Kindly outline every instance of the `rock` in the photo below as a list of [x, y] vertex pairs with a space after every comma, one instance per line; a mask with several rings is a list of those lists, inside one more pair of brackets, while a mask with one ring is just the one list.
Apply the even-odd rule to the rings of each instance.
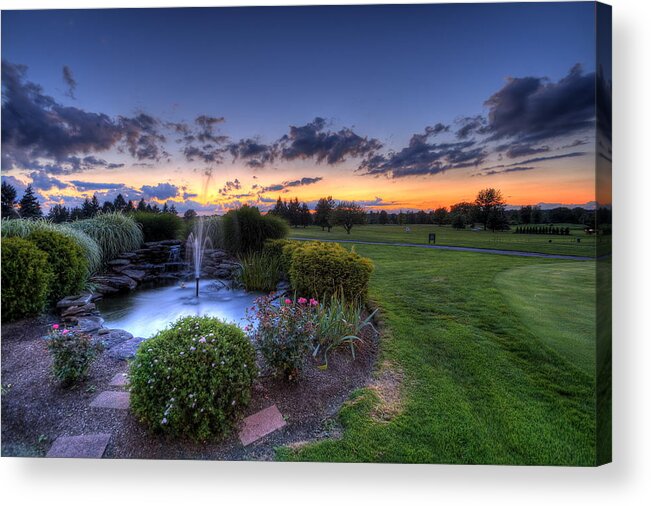
[[107, 265], [112, 266], [121, 266], [128, 265], [131, 263], [129, 259], [118, 258], [107, 262]]
[[130, 252], [128, 253], [123, 253], [117, 257], [119, 258], [117, 259], [122, 259], [131, 260], [135, 259], [139, 256], [135, 253]]
[[110, 333], [111, 331], [110, 329], [104, 328], [100, 328], [98, 332], [99, 335], [105, 335]]
[[178, 246], [182, 244], [182, 241], [178, 240], [164, 240], [159, 242], [159, 244], [163, 246]]
[[62, 317], [72, 316], [76, 316], [89, 315], [96, 310], [96, 305], [93, 303], [89, 303], [82, 306], [71, 306], [62, 312]]
[[127, 276], [121, 275], [117, 275], [113, 276], [109, 275], [104, 275], [100, 276], [96, 276], [90, 279], [92, 282], [107, 286], [114, 288], [118, 290], [132, 290], [136, 288], [138, 284], [134, 280]]
[[119, 290], [115, 288], [102, 284], [96, 284], [96, 291], [100, 293], [99, 294], [103, 295], [117, 293]]
[[121, 344], [134, 338], [132, 334], [124, 330], [118, 329], [112, 329], [108, 331], [108, 334], [98, 335], [95, 339], [96, 341], [100, 341], [106, 349], [110, 349], [115, 347]]
[[112, 357], [119, 360], [126, 360], [134, 357], [136, 352], [138, 348], [145, 339], [140, 337], [134, 337], [110, 349], [107, 353]]
[[90, 293], [82, 293], [81, 295], [71, 296], [66, 297], [57, 303], [57, 308], [67, 308], [73, 306], [82, 306], [87, 304], [91, 302], [92, 294]]
[[91, 333], [100, 329], [104, 322], [103, 318], [96, 316], [88, 316], [84, 317], [78, 318], [76, 326], [72, 329], [74, 330], [87, 333]]
[[144, 270], [126, 269], [122, 271], [122, 274], [129, 277], [134, 280], [138, 282], [143, 280], [146, 275], [146, 273]]

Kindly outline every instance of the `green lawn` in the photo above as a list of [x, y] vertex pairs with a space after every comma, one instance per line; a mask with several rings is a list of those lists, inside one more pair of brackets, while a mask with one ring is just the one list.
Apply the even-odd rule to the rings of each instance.
[[336, 227], [329, 233], [316, 226], [304, 228], [291, 228], [290, 237], [318, 239], [340, 239], [381, 242], [427, 244], [429, 232], [436, 234], [436, 244], [441, 245], [460, 246], [523, 251], [580, 256], [595, 256], [595, 236], [588, 236], [583, 231], [583, 227], [570, 224], [571, 236], [563, 236], [516, 234], [511, 231], [501, 232], [458, 230], [448, 226], [426, 225], [409, 225], [410, 232], [405, 232], [405, 226], [393, 225], [362, 225], [353, 227], [349, 236], [342, 227]]
[[595, 374], [595, 334], [596, 330], [595, 311], [596, 298], [595, 283], [596, 276], [594, 263], [573, 262], [546, 266], [535, 265], [510, 269], [497, 275], [495, 284], [514, 312], [533, 334], [540, 338], [545, 344], [589, 374]]
[[[354, 393], [338, 415], [345, 430], [341, 439], [321, 441], [298, 449], [279, 448], [277, 458], [289, 460], [565, 465], [590, 465], [595, 462], [594, 375], [586, 371], [584, 359], [559, 352], [559, 338], [549, 334], [550, 326], [537, 327], [512, 308], [513, 300], [502, 292], [508, 282], [520, 293], [530, 281], [511, 273], [521, 269], [544, 269], [550, 276], [548, 284], [567, 284], [567, 262], [438, 250], [399, 249], [379, 246], [355, 245], [357, 252], [373, 259], [377, 265], [371, 283], [371, 296], [380, 306], [385, 327], [378, 364], [389, 363], [402, 378], [402, 411], [388, 421], [379, 421], [370, 415], [380, 401], [372, 389], [363, 389]], [[594, 287], [594, 262], [573, 263], [571, 278]], [[594, 307], [582, 289], [571, 303], [594, 322]], [[558, 314], [566, 299], [545, 298], [545, 311]]]

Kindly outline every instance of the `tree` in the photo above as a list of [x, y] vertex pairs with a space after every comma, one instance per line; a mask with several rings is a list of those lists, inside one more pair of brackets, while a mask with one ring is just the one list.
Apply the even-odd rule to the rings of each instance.
[[461, 213], [457, 213], [453, 215], [452, 223], [452, 227], [456, 229], [465, 229], [466, 223], [464, 217]]
[[103, 212], [101, 213], [109, 213], [115, 211], [114, 204], [110, 201], [108, 200], [103, 203], [101, 211]]
[[[485, 231], [488, 227], [488, 223], [494, 208], [498, 208], [503, 212], [505, 205], [505, 201], [504, 201], [500, 190], [491, 188], [480, 190], [476, 198], [475, 203], [477, 207], [480, 221], [483, 225]], [[498, 216], [496, 213], [494, 217]]]
[[384, 225], [385, 225], [389, 222], [389, 218], [388, 214], [385, 210], [381, 210], [379, 214], [379, 224]]
[[83, 218], [92, 218], [97, 215], [100, 209], [98, 200], [95, 194], [92, 199], [86, 198], [82, 204], [81, 208], [82, 212]]
[[0, 213], [3, 218], [13, 218], [17, 217], [16, 207], [17, 201], [17, 193], [15, 188], [11, 185], [4, 181], [3, 181], [1, 185], [1, 206]]
[[130, 213], [135, 211], [135, 207], [133, 201], [131, 200], [129, 200], [125, 209], [125, 212]]
[[[471, 225], [475, 222], [477, 215], [477, 209], [475, 205], [471, 203], [467, 202], [460, 202], [455, 204], [450, 207], [450, 214], [452, 221], [457, 223], [457, 225], [463, 224], [463, 227], [456, 227], [459, 228], [465, 228], [466, 225]], [[461, 216], [461, 220], [457, 219], [457, 216]]]
[[440, 226], [444, 224], [448, 221], [448, 216], [449, 214], [447, 208], [443, 207], [438, 207], [434, 212], [434, 220], [436, 224]]
[[487, 222], [487, 227], [494, 232], [497, 230], [507, 230], [509, 227], [508, 220], [504, 211], [504, 206], [495, 206], [490, 209]]
[[137, 206], [137, 211], [143, 212], [147, 211], [147, 205], [144, 198], [143, 199], [142, 197]]
[[126, 207], [127, 207], [127, 203], [122, 194], [118, 194], [115, 199], [113, 203], [113, 205], [116, 211], [121, 212], [125, 211]]
[[297, 198], [293, 199], [290, 199], [289, 203], [287, 206], [288, 220], [289, 218], [290, 225], [296, 228], [301, 224], [301, 206]]
[[314, 218], [314, 223], [322, 228], [322, 230], [328, 229], [329, 233], [333, 225], [333, 214], [336, 204], [330, 195], [328, 197], [319, 199], [318, 203], [316, 204]]
[[175, 215], [178, 215], [178, 212], [174, 204], [172, 203], [169, 208], [168, 211], [168, 213]]
[[333, 225], [341, 225], [349, 235], [355, 224], [364, 224], [366, 221], [366, 214], [363, 207], [351, 201], [340, 201], [335, 209], [333, 216]]
[[305, 228], [311, 224], [312, 218], [308, 205], [306, 203], [302, 203], [300, 209], [300, 224]]
[[167, 202], [165, 202], [163, 206], [162, 211], [163, 213], [167, 213], [169, 212], [169, 208]]
[[27, 186], [24, 194], [20, 201], [19, 205], [20, 209], [20, 216], [23, 218], [32, 219], [41, 218], [43, 215], [40, 205], [39, 201], [35, 195], [31, 184]]
[[188, 221], [194, 220], [197, 216], [197, 212], [196, 211], [192, 209], [189, 209], [185, 211], [183, 218]]
[[70, 217], [68, 209], [64, 206], [60, 204], [56, 204], [51, 207], [47, 216], [48, 220], [49, 220], [55, 223], [63, 223], [68, 221]]

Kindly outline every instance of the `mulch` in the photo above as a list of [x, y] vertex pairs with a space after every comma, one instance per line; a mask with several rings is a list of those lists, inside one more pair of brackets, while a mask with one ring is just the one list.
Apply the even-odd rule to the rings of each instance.
[[328, 368], [322, 371], [312, 361], [307, 365], [298, 382], [290, 383], [268, 376], [259, 378], [254, 385], [252, 401], [245, 416], [275, 404], [288, 422], [285, 427], [246, 447], [241, 444], [235, 431], [222, 441], [201, 443], [173, 440], [149, 433], [127, 410], [90, 408], [91, 401], [102, 391], [120, 389], [108, 385], [115, 374], [129, 371], [126, 362], [114, 359], [104, 352], [93, 364], [86, 382], [69, 389], [61, 388], [52, 376], [50, 358], [43, 338], [50, 325], [55, 322], [54, 317], [46, 316], [2, 325], [2, 397], [2, 456], [44, 456], [57, 437], [99, 433], [112, 433], [111, 439], [105, 453], [104, 458], [234, 460], [273, 460], [274, 447], [339, 436], [341, 431], [336, 421], [336, 414], [352, 391], [369, 383], [377, 354], [378, 336], [374, 330], [366, 328], [362, 335], [363, 343], [357, 350], [355, 360], [347, 348], [342, 348], [331, 355]]

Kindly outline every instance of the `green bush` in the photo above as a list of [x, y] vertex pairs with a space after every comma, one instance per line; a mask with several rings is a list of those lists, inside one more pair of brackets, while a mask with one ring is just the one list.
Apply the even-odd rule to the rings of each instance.
[[95, 240], [99, 246], [103, 263], [113, 259], [122, 253], [133, 251], [139, 248], [143, 242], [143, 233], [139, 226], [133, 219], [126, 215], [119, 213], [108, 213], [99, 215], [94, 218], [76, 221], [69, 225], [72, 229], [80, 230]]
[[239, 209], [229, 211], [222, 219], [222, 225], [223, 247], [234, 254], [247, 254], [254, 251], [260, 251], [267, 239], [281, 239], [287, 236], [289, 229], [288, 224], [280, 218], [270, 215], [261, 215], [257, 207], [243, 206]]
[[271, 255], [263, 250], [262, 252], [253, 252], [243, 256], [240, 260], [240, 269], [237, 276], [237, 280], [249, 291], [274, 291], [281, 278], [281, 261], [280, 257]]
[[45, 308], [53, 277], [47, 254], [37, 248], [35, 244], [19, 237], [11, 237], [2, 239], [1, 248], [1, 263], [2, 297], [1, 295], [2, 318], [8, 321], [37, 314]]
[[58, 232], [67, 236], [76, 242], [83, 250], [85, 258], [88, 260], [90, 274], [97, 271], [101, 268], [102, 256], [101, 251], [95, 240], [81, 230], [75, 229], [65, 224], [55, 224], [43, 219], [38, 220], [16, 219], [12, 220], [2, 219], [2, 237], [20, 237], [25, 238], [34, 231]]
[[344, 248], [336, 243], [308, 242], [295, 249], [291, 255], [291, 265], [289, 271], [290, 282], [297, 293], [327, 302], [334, 294], [350, 302], [363, 302], [367, 298], [369, 278], [373, 270], [372, 261]]
[[140, 225], [144, 238], [144, 242], [156, 241], [180, 239], [182, 234], [183, 222], [182, 218], [172, 213], [135, 212], [129, 215]]
[[89, 276], [89, 264], [81, 247], [72, 238], [57, 230], [36, 230], [27, 236], [28, 240], [34, 243], [39, 249], [47, 254], [49, 264], [54, 275], [48, 299], [55, 302], [66, 296], [79, 293], [83, 288]]
[[267, 253], [269, 256], [278, 259], [281, 271], [285, 274], [288, 275], [291, 265], [291, 261], [293, 252], [300, 248], [303, 243], [294, 240], [280, 239], [276, 239], [274, 240], [268, 240], [264, 243], [263, 252]]
[[100, 344], [94, 342], [88, 334], [59, 328], [58, 324], [54, 324], [47, 338], [48, 350], [52, 356], [53, 362], [52, 366], [54, 375], [63, 386], [70, 386], [83, 380], [87, 375], [88, 369], [102, 348]]
[[142, 344], [130, 366], [131, 406], [134, 414], [151, 430], [177, 436], [188, 436], [197, 440], [205, 440], [227, 434], [239, 418], [250, 401], [252, 384], [256, 376], [255, 349], [239, 327], [208, 317], [184, 317]]

